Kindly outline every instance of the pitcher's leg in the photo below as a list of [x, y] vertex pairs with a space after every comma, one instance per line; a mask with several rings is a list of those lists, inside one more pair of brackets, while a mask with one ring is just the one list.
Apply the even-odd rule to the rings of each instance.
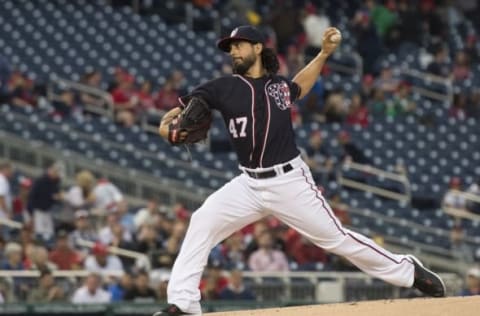
[[301, 233], [318, 246], [328, 251], [345, 257], [360, 269], [373, 276], [384, 280], [395, 285], [408, 287], [412, 286], [414, 279], [414, 266], [412, 260], [407, 256], [394, 254], [379, 246], [368, 238], [344, 228], [335, 216], [327, 202], [316, 188], [308, 168], [302, 168], [294, 182], [287, 186], [279, 186], [273, 189], [279, 202], [274, 214], [281, 220]]
[[246, 185], [242, 175], [228, 183], [210, 196], [198, 210], [193, 214], [178, 256], [174, 264], [167, 290], [168, 296], [168, 303], [177, 305], [184, 312], [195, 314], [201, 314], [199, 283], [211, 249], [221, 241], [242, 227], [263, 217], [261, 209], [254, 192]]

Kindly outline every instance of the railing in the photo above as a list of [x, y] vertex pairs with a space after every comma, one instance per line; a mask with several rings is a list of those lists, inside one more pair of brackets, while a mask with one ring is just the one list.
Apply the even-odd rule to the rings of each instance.
[[[356, 52], [346, 52], [346, 53], [339, 51], [340, 52], [335, 52], [333, 56], [327, 61], [327, 65], [334, 71], [351, 75], [358, 75], [362, 79], [363, 71], [363, 60], [361, 56]], [[339, 62], [343, 58], [349, 58], [353, 59], [354, 63], [354, 67], [347, 66]]]
[[[387, 298], [394, 299], [402, 296], [402, 289], [386, 283], [361, 272], [341, 272], [337, 271], [303, 272], [292, 271], [288, 272], [246, 272], [242, 273], [245, 282], [249, 278], [248, 286], [255, 292], [259, 302], [267, 302], [274, 299], [278, 301], [289, 301], [294, 300], [306, 302], [325, 303], [342, 302], [347, 300], [347, 295], [351, 296], [351, 290], [360, 286], [364, 294], [357, 299], [374, 299]], [[446, 284], [448, 295], [456, 295], [462, 284], [462, 279], [455, 274], [442, 272], [441, 276]], [[0, 270], [0, 278], [11, 280], [15, 278], [37, 278], [41, 275], [39, 271], [7, 270]], [[61, 270], [52, 272], [52, 276], [58, 278], [79, 278], [88, 276], [89, 271], [81, 270]], [[121, 276], [123, 271], [110, 271], [106, 274], [112, 276]], [[385, 289], [386, 293], [378, 293], [377, 288]], [[301, 297], [307, 288], [308, 297]], [[228, 271], [221, 272], [226, 277], [230, 276]]]
[[74, 91], [81, 94], [87, 94], [95, 100], [94, 104], [84, 104], [84, 110], [93, 113], [113, 118], [114, 116], [114, 105], [110, 94], [100, 89], [98, 89], [82, 84], [52, 75], [47, 88], [47, 98], [51, 101], [61, 101], [61, 95], [57, 93], [57, 89]]
[[[390, 172], [370, 166], [349, 161], [345, 161], [342, 165], [337, 174], [337, 180], [340, 185], [373, 193], [388, 198], [406, 202], [409, 202], [411, 198], [410, 183], [406, 175], [402, 173], [400, 174]], [[355, 180], [349, 178], [345, 175], [345, 171], [355, 170], [367, 174], [371, 174], [379, 178], [392, 180], [401, 183], [405, 189], [405, 193], [400, 193], [376, 186], [374, 186]]]
[[[462, 208], [458, 208], [449, 206], [445, 204], [443, 200], [442, 205], [444, 212], [454, 217], [458, 217], [473, 220], [480, 221], [480, 215], [472, 213], [466, 209]], [[480, 196], [470, 193], [458, 190], [449, 190], [446, 194], [452, 194], [456, 196], [464, 198], [467, 201], [471, 201], [480, 204]]]
[[419, 79], [427, 83], [436, 83], [444, 86], [446, 90], [446, 94], [444, 94], [422, 87], [415, 85], [411, 86], [413, 91], [430, 98], [435, 99], [442, 101], [448, 100], [446, 101], [453, 102], [453, 85], [451, 79], [438, 76], [425, 72], [423, 72], [418, 70], [408, 69], [405, 68], [400, 71], [402, 75], [409, 76]]
[[[136, 260], [136, 266], [147, 270], [151, 270], [151, 263], [149, 258], [146, 254], [125, 249], [117, 247], [112, 246], [108, 246], [107, 249], [109, 253], [124, 257], [131, 258]], [[78, 245], [90, 248], [94, 247], [95, 243], [87, 240], [77, 239], [76, 241]]]

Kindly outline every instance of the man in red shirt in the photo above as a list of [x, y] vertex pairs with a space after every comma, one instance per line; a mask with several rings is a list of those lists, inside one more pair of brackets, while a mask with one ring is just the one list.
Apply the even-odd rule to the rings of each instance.
[[81, 259], [80, 255], [69, 246], [68, 241], [68, 234], [63, 230], [58, 232], [56, 244], [54, 249], [50, 252], [49, 256], [49, 260], [56, 264], [60, 270], [71, 270], [79, 268], [81, 263]]

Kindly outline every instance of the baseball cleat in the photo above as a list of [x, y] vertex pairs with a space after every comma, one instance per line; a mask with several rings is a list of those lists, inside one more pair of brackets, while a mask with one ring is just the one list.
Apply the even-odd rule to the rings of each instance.
[[435, 273], [423, 266], [423, 264], [417, 258], [412, 255], [407, 255], [413, 262], [415, 268], [414, 273], [414, 282], [413, 286], [419, 290], [426, 295], [434, 297], [444, 297], [446, 294], [446, 288], [444, 283], [442, 279]]
[[175, 305], [173, 304], [171, 304], [168, 306], [163, 310], [152, 315], [153, 316], [170, 316], [185, 315], [189, 315], [181, 310]]

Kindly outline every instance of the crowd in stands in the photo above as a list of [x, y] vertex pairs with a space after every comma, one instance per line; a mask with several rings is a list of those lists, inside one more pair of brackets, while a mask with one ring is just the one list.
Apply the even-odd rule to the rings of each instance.
[[[142, 262], [113, 254], [108, 247], [117, 247], [149, 255], [153, 268], [168, 271], [175, 260], [188, 224], [190, 212], [180, 204], [169, 206], [154, 198], [141, 207], [130, 205], [116, 186], [107, 179], [98, 178], [87, 169], [77, 173], [74, 186], [68, 187], [64, 184], [64, 165], [59, 162], [52, 164], [39, 178], [14, 177], [15, 169], [12, 164], [3, 161], [0, 165], [0, 218], [7, 218], [24, 224], [20, 230], [3, 229], [0, 241], [0, 267], [4, 270], [39, 270], [40, 278], [34, 281], [27, 278], [14, 277], [10, 282], [0, 281], [0, 302], [28, 301], [37, 302], [70, 301], [74, 303], [93, 303], [123, 301], [145, 302], [165, 299], [168, 273], [154, 279]], [[293, 111], [292, 120], [298, 125], [310, 121], [365, 127], [378, 117], [416, 116], [417, 106], [412, 96], [410, 83], [397, 78], [394, 66], [380, 61], [382, 56], [408, 42], [427, 47], [421, 58], [428, 73], [450, 79], [455, 84], [474, 76], [473, 64], [479, 61], [477, 34], [463, 33], [463, 48], [455, 51], [444, 42], [449, 24], [462, 25], [461, 15], [469, 16], [478, 10], [435, 1], [421, 0], [418, 12], [411, 1], [403, 0], [376, 1], [366, 0], [351, 17], [350, 27], [354, 36], [355, 48], [363, 57], [364, 72], [357, 89], [350, 93], [340, 90], [327, 91], [321, 76], [309, 94]], [[280, 271], [297, 270], [352, 269], [350, 264], [315, 247], [300, 235], [271, 217], [240, 230], [213, 249], [200, 288], [205, 299], [255, 299], [254, 292], [242, 283], [242, 271]], [[227, 5], [199, 1], [198, 5], [213, 6], [221, 10], [234, 7], [245, 13], [242, 22], [257, 24], [270, 35], [269, 45], [275, 48], [279, 54], [281, 74], [291, 78], [320, 47], [322, 30], [332, 24], [319, 1], [279, 1], [229, 1]], [[137, 123], [145, 113], [167, 111], [177, 105], [177, 98], [186, 92], [185, 78], [181, 71], [173, 71], [162, 86], [155, 86], [150, 79], [139, 81], [127, 70], [117, 66], [111, 79], [99, 70], [87, 71], [79, 83], [109, 93], [115, 109], [115, 119], [122, 125], [129, 127]], [[39, 96], [45, 96], [45, 87], [15, 69], [0, 55], [0, 100], [15, 106], [38, 106]], [[317, 131], [310, 135], [305, 157], [322, 184], [334, 176], [334, 164], [338, 161], [322, 147], [323, 135]], [[85, 93], [80, 95], [66, 89], [52, 104], [51, 115], [63, 117], [81, 115], [85, 104], [94, 105], [99, 101]], [[473, 91], [456, 91], [449, 115], [459, 119], [480, 118], [480, 93]], [[347, 132], [343, 131], [336, 135], [344, 151], [340, 159], [349, 159], [361, 163], [372, 163], [351, 140]], [[52, 277], [53, 270], [84, 270], [91, 272], [84, 280], [58, 280]], [[332, 197], [335, 212], [344, 224], [350, 224], [348, 209], [337, 195]], [[468, 273], [468, 288], [463, 295], [478, 294], [480, 273], [474, 269]], [[479, 207], [446, 195], [444, 203], [457, 207]], [[467, 189], [471, 193], [480, 194], [480, 184], [476, 183]], [[452, 180], [452, 188], [461, 187], [460, 179]], [[331, 69], [326, 66], [322, 77], [331, 76]], [[262, 12], [270, 13], [263, 21], [258, 21]], [[223, 268], [231, 271], [228, 278], [220, 272]], [[226, 64], [221, 73], [228, 73], [232, 70]], [[87, 247], [82, 241], [94, 242], [94, 247]], [[452, 239], [462, 240], [458, 233]]]
[[[153, 197], [145, 206], [129, 206], [123, 195], [115, 185], [106, 179], [98, 179], [88, 170], [79, 171], [72, 186], [65, 185], [64, 165], [60, 162], [55, 162], [36, 178], [32, 179], [19, 175], [11, 163], [3, 161], [0, 167], [0, 202], [2, 218], [14, 220], [24, 226], [18, 229], [3, 227], [0, 242], [0, 266], [2, 270], [38, 270], [41, 274], [38, 283], [27, 278], [13, 277], [10, 284], [3, 283], [0, 291], [6, 301], [28, 300], [34, 302], [49, 302], [69, 299], [73, 302], [101, 302], [108, 301], [165, 299], [165, 285], [168, 280], [168, 273], [180, 248], [187, 227], [191, 212], [180, 204], [169, 206]], [[200, 286], [205, 299], [254, 299], [253, 292], [241, 283], [242, 270], [256, 271], [321, 270], [329, 268], [340, 269], [341, 265], [296, 232], [271, 217], [248, 226], [231, 236], [212, 251], [205, 276]], [[69, 282], [59, 283], [51, 275], [57, 270], [85, 270], [91, 272], [82, 287], [74, 290]], [[108, 247], [116, 247], [148, 255], [150, 263], [113, 254]], [[150, 269], [164, 271], [157, 280], [152, 280], [146, 272]], [[348, 222], [348, 215], [339, 208], [339, 217]], [[220, 272], [225, 269], [231, 271], [229, 278]], [[93, 242], [90, 247], [84, 242]], [[100, 290], [103, 283], [105, 290]], [[156, 284], [153, 289], [149, 284]]]

